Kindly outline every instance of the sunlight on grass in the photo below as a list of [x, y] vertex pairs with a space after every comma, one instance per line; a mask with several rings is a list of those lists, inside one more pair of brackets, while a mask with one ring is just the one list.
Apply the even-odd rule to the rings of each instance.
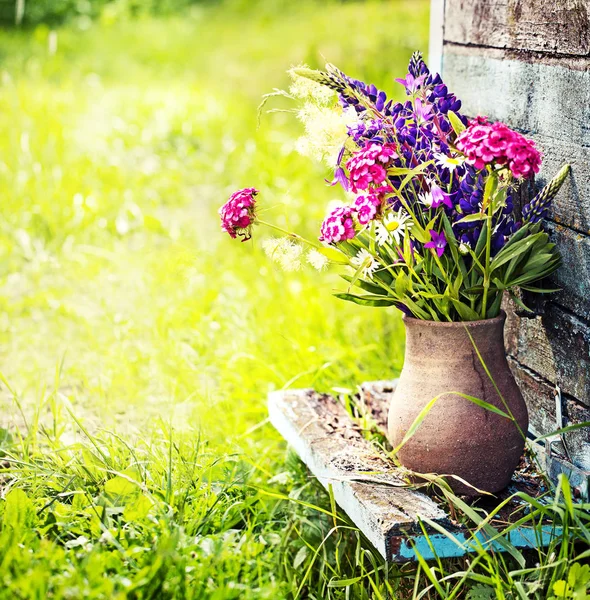
[[0, 222], [2, 372], [6, 379], [0, 398], [0, 451], [0, 487], [6, 497], [5, 520], [19, 515], [15, 527], [2, 530], [0, 561], [4, 566], [0, 596], [74, 598], [150, 597], [279, 598], [314, 584], [325, 590], [329, 577], [366, 573], [355, 560], [360, 534], [342, 532], [347, 544], [323, 546], [324, 559], [336, 551], [340, 568], [311, 557], [333, 522], [304, 506], [296, 508], [256, 492], [260, 486], [330, 507], [327, 498], [308, 480], [296, 460], [284, 465], [284, 445], [266, 420], [266, 392], [286, 385], [326, 389], [395, 376], [401, 366], [402, 330], [394, 310], [364, 309], [335, 300], [330, 291], [343, 285], [334, 274], [281, 273], [253, 242], [242, 248], [220, 233], [216, 210], [234, 188], [249, 184], [260, 188], [279, 223], [316, 235], [327, 202], [342, 193], [322, 183], [331, 173], [293, 151], [300, 127], [291, 113], [265, 115], [256, 131], [256, 109], [262, 94], [287, 85], [285, 70], [292, 64], [320, 65], [326, 59], [391, 91], [393, 74], [402, 72], [413, 49], [426, 47], [427, 2], [302, 3], [299, 9], [226, 10], [222, 7], [194, 11], [189, 18], [122, 20], [108, 18], [83, 32], [72, 27], [57, 31], [57, 52], [51, 54], [47, 29], [2, 34], [0, 101], [0, 190], [3, 200]]
[[[426, 27], [406, 4], [333, 6], [329, 11], [305, 10], [285, 20], [243, 13], [228, 23], [215, 12], [198, 13], [193, 19], [116, 24], [83, 32], [60, 30], [58, 54], [49, 57], [43, 36], [7, 38], [1, 102], [4, 139], [2, 190], [7, 200], [3, 214], [4, 310], [9, 317], [3, 328], [5, 376], [29, 397], [59, 361], [64, 360], [63, 384], [71, 389], [74, 400], [102, 419], [132, 411], [134, 423], [155, 413], [168, 416], [173, 402], [229, 402], [223, 409], [234, 413], [235, 394], [245, 395], [259, 418], [264, 412], [262, 399], [269, 386], [278, 387], [302, 372], [297, 385], [309, 385], [321, 368], [323, 385], [359, 382], [359, 378], [391, 376], [399, 366], [399, 331], [394, 313], [348, 308], [330, 297], [330, 289], [339, 285], [335, 278], [306, 273], [285, 279], [253, 246], [245, 252], [220, 234], [214, 210], [236, 185], [258, 185], [279, 214], [287, 205], [290, 224], [314, 235], [327, 201], [340, 193], [321, 184], [328, 172], [294, 153], [293, 145], [299, 131], [294, 117], [283, 113], [263, 118], [262, 128], [252, 136], [259, 97], [273, 86], [285, 85], [284, 68], [303, 59], [317, 64], [323, 54], [360, 76], [377, 73], [392, 87], [389, 73], [399, 70]], [[383, 26], [356, 40], [357, 50], [344, 55], [341, 41], [323, 27], [337, 14], [343, 28], [372, 23], [377, 10], [391, 11], [392, 18], [414, 19], [408, 39], [400, 39]], [[247, 36], [237, 35], [242, 18]]]

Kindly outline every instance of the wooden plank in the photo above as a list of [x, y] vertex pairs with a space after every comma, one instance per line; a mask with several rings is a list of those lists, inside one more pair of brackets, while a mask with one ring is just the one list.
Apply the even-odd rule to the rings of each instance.
[[[535, 134], [534, 138], [543, 153], [543, 161], [540, 173], [536, 178], [536, 185], [538, 190], [553, 177], [565, 163], [569, 163], [572, 169], [561, 190], [553, 202], [550, 218], [560, 224], [590, 235], [590, 147], [584, 146], [572, 140], [559, 140], [550, 138], [546, 136]], [[573, 266], [572, 260], [568, 267]]]
[[[426, 559], [457, 557], [469, 552], [476, 552], [478, 543], [498, 551], [504, 550], [500, 545], [488, 539], [479, 531], [473, 540], [471, 531], [465, 527], [452, 523], [448, 515], [434, 501], [424, 494], [402, 487], [404, 470], [396, 467], [381, 450], [364, 438], [358, 425], [339, 402], [329, 395], [319, 394], [311, 390], [295, 390], [270, 393], [268, 401], [270, 420], [324, 486], [332, 489], [335, 500], [387, 561], [406, 562], [416, 560], [416, 550]], [[362, 385], [357, 409], [377, 424], [377, 429], [383, 431], [389, 400], [396, 382], [375, 382]], [[548, 527], [543, 530], [540, 541], [530, 527], [518, 526], [508, 535], [516, 547], [531, 548], [547, 544], [561, 533]], [[523, 505], [513, 500], [504, 507], [491, 523], [495, 527], [503, 527], [522, 516]], [[537, 473], [527, 480], [517, 474], [507, 494], [519, 489], [535, 495], [540, 492]], [[425, 516], [450, 532], [461, 544], [455, 544], [446, 536], [428, 528], [428, 538], [424, 534], [419, 522]], [[486, 509], [491, 510], [502, 500], [502, 496], [492, 502]]]
[[491, 119], [503, 121], [526, 133], [545, 136], [552, 139], [574, 142], [583, 146], [590, 146], [590, 72], [585, 68], [578, 70], [567, 66], [528, 62], [507, 58], [504, 52], [478, 48], [468, 48], [448, 45], [444, 47], [443, 76], [450, 90], [462, 99], [464, 113], [471, 115], [488, 115]]
[[571, 396], [590, 407], [590, 326], [552, 303], [548, 303], [542, 316], [534, 318], [522, 318], [509, 311], [505, 331], [507, 352], [522, 364], [537, 373], [546, 380], [555, 383], [560, 386], [562, 392]]
[[[562, 267], [552, 276], [550, 285], [554, 285], [562, 290], [549, 296], [553, 302], [566, 308], [585, 320], [590, 321], [590, 237], [557, 224], [547, 223], [546, 228], [550, 232], [552, 239], [558, 246], [564, 260]], [[576, 396], [582, 399], [590, 400], [589, 396]], [[576, 322], [575, 328], [580, 329], [583, 327]]]
[[534, 138], [544, 155], [542, 167], [537, 179], [537, 187], [543, 186], [566, 162], [572, 165], [571, 174], [553, 203], [551, 218], [560, 224], [590, 235], [590, 70], [578, 71], [563, 67], [528, 63], [515, 60], [505, 60], [501, 53], [488, 55], [486, 50], [471, 49], [468, 55], [463, 49], [445, 47], [443, 76], [449, 88], [462, 99], [464, 112], [470, 115], [483, 114], [494, 120], [504, 121]]
[[442, 73], [443, 40], [444, 24], [445, 0], [431, 0], [430, 7], [430, 20], [428, 64], [431, 71], [437, 73]]
[[[509, 357], [509, 364], [526, 401], [529, 411], [531, 429], [538, 435], [550, 434], [563, 426], [557, 422], [555, 393], [555, 386], [518, 362], [513, 357]], [[573, 464], [582, 469], [590, 470], [590, 428], [584, 428], [565, 433], [563, 437], [565, 455]], [[590, 421], [590, 410], [576, 401], [571, 397], [564, 394], [562, 398], [563, 413], [567, 420], [568, 425]]]
[[303, 461], [326, 488], [331, 485], [336, 501], [383, 556], [389, 558], [391, 538], [402, 533], [420, 532], [418, 517], [425, 517], [440, 523], [448, 523], [446, 513], [425, 495], [400, 486], [405, 485], [400, 473], [391, 469], [391, 464], [363, 437], [342, 406], [329, 396], [318, 394], [310, 390], [287, 391], [270, 394], [268, 405], [271, 422], [295, 450]]
[[468, 45], [479, 45], [529, 51], [582, 55], [587, 55], [590, 51], [590, 23], [588, 2], [584, 0], [561, 0], [557, 2], [524, 1], [520, 0], [447, 0], [445, 14], [445, 40]]

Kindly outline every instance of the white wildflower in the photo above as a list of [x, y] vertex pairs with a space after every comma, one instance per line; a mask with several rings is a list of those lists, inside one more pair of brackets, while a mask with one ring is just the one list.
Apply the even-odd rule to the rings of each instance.
[[460, 254], [465, 255], [467, 255], [468, 254], [470, 250], [470, 246], [467, 244], [463, 242], [461, 242], [459, 246], [459, 250]]
[[272, 260], [280, 265], [283, 270], [288, 271], [298, 271], [301, 267], [301, 256], [303, 252], [303, 247], [289, 239], [285, 237], [283, 238], [271, 238], [264, 240], [262, 244], [265, 252]]
[[318, 271], [322, 271], [328, 267], [329, 261], [327, 257], [316, 249], [311, 249], [307, 254], [307, 262]]
[[299, 65], [287, 71], [292, 81], [289, 92], [292, 96], [298, 99], [311, 100], [320, 105], [326, 105], [334, 102], [336, 95], [335, 91], [323, 85], [295, 73], [295, 68], [308, 68], [307, 65]]
[[379, 268], [379, 264], [373, 255], [363, 248], [357, 254], [357, 255], [350, 260], [351, 264], [358, 269], [362, 267], [361, 271], [363, 275], [368, 278], [372, 278], [375, 271]]
[[423, 192], [418, 194], [419, 201], [425, 206], [428, 208], [431, 208], [434, 200], [430, 191], [426, 192]]
[[298, 118], [304, 124], [305, 135], [298, 139], [295, 146], [298, 152], [313, 159], [325, 161], [329, 166], [333, 167], [340, 151], [347, 138], [346, 120], [342, 118], [342, 111], [336, 107], [319, 106], [307, 101], [297, 113]]
[[409, 231], [413, 224], [408, 214], [401, 209], [397, 212], [392, 212], [385, 216], [383, 223], [385, 227], [395, 240], [395, 241], [399, 246], [401, 244], [401, 240], [405, 234], [406, 231]]
[[434, 153], [434, 157], [437, 164], [438, 165], [449, 170], [451, 172], [453, 172], [455, 168], [463, 164], [465, 160], [464, 156], [456, 155], [448, 155], [441, 153]]

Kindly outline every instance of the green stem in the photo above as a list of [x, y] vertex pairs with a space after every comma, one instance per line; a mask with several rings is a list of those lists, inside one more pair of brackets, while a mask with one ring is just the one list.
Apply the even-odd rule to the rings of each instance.
[[488, 225], [486, 233], [486, 254], [484, 267], [485, 269], [484, 273], [482, 309], [481, 318], [486, 320], [488, 293], [490, 282], [490, 269], [491, 247], [491, 241], [493, 209], [491, 200], [490, 198], [488, 209], [488, 218], [487, 216]]
[[290, 232], [280, 227], [273, 224], [257, 218], [257, 223], [265, 226], [275, 230], [285, 235], [298, 241], [308, 245], [314, 248], [320, 248], [321, 246], [302, 237], [297, 234]]

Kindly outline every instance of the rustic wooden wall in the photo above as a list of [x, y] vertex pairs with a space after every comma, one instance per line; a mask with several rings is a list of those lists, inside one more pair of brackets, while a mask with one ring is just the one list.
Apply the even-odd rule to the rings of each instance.
[[[510, 309], [507, 327], [507, 349], [511, 363], [529, 405], [532, 426], [539, 432], [547, 433], [556, 429], [555, 388], [560, 388], [566, 413], [571, 422], [590, 420], [590, 0], [432, 0], [431, 31], [431, 54], [449, 88], [463, 100], [463, 111], [469, 115], [481, 114], [503, 121], [536, 140], [544, 153], [544, 166], [535, 183], [540, 186], [566, 162], [572, 164], [572, 173], [555, 202], [548, 221], [548, 226], [564, 257], [564, 265], [554, 279], [562, 289], [544, 306], [544, 314], [532, 319], [520, 318]], [[568, 434], [565, 441], [572, 461], [580, 467], [590, 470], [590, 429]]]

